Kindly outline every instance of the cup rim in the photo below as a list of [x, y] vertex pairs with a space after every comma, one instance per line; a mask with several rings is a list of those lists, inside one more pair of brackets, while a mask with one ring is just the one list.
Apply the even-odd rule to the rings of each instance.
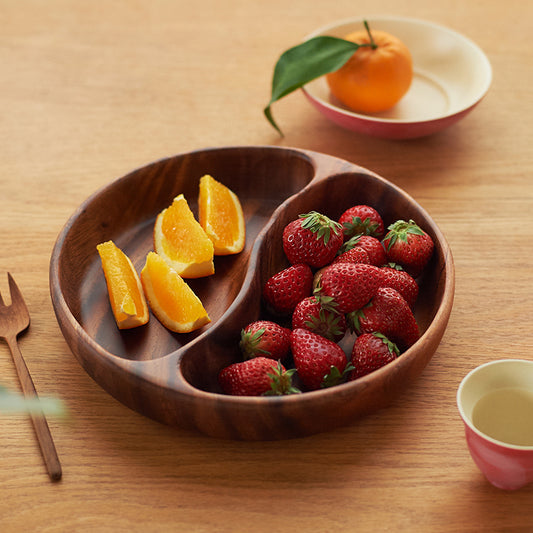
[[533, 451], [533, 445], [518, 445], [505, 442], [494, 438], [479, 430], [472, 422], [470, 417], [465, 414], [461, 400], [461, 395], [465, 385], [474, 373], [475, 374], [485, 367], [489, 366], [514, 362], [530, 364], [533, 365], [533, 361], [531, 360], [515, 358], [505, 358], [487, 362], [476, 367], [471, 370], [463, 377], [457, 390], [456, 399], [457, 406], [460, 415], [463, 421], [468, 427], [472, 431], [481, 438], [497, 446], [509, 449], [525, 451]]

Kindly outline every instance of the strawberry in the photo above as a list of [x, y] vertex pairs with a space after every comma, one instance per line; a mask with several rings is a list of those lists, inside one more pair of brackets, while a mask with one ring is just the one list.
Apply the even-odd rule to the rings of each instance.
[[384, 265], [387, 261], [387, 256], [384, 247], [380, 240], [374, 237], [366, 235], [358, 235], [345, 242], [341, 249], [341, 253], [354, 248], [361, 247], [367, 252], [370, 264], [380, 267]]
[[325, 268], [321, 275], [320, 282], [317, 292], [322, 295], [332, 297], [336, 305], [336, 310], [340, 313], [349, 313], [364, 306], [374, 295], [379, 285], [380, 277], [380, 269], [375, 266], [367, 264], [340, 263], [332, 264]]
[[292, 376], [295, 370], [294, 369], [287, 371], [279, 361], [264, 357], [257, 357], [241, 362], [232, 364], [221, 370], [218, 376], [219, 383], [224, 393], [231, 395], [246, 396], [277, 395], [290, 394], [300, 392], [292, 386]]
[[310, 295], [313, 279], [313, 273], [308, 265], [301, 263], [291, 266], [277, 273], [267, 280], [263, 290], [263, 297], [273, 311], [282, 314], [287, 314], [292, 313], [297, 304], [304, 298]]
[[402, 350], [409, 348], [420, 336], [418, 325], [411, 309], [403, 297], [394, 289], [387, 287], [380, 287], [370, 302], [364, 307], [350, 314], [348, 318], [351, 328], [358, 333], [369, 333], [378, 332], [383, 334], [396, 344]]
[[382, 277], [381, 286], [386, 287], [390, 287], [398, 291], [405, 299], [411, 308], [413, 308], [418, 295], [419, 289], [418, 285], [415, 279], [397, 265], [391, 266], [385, 266], [381, 268]]
[[346, 321], [344, 315], [336, 312], [334, 303], [331, 298], [314, 295], [303, 299], [296, 307], [292, 316], [292, 329], [302, 328], [313, 332], [333, 341], [337, 342], [344, 337], [346, 330]]
[[282, 238], [284, 251], [290, 263], [304, 263], [314, 268], [319, 268], [331, 262], [334, 258], [343, 242], [342, 226], [325, 215], [312, 211], [306, 214], [300, 215], [299, 218], [289, 223], [284, 229]]
[[351, 360], [354, 370], [350, 373], [349, 380], [353, 380], [368, 374], [387, 364], [397, 358], [400, 354], [398, 347], [386, 337], [380, 333], [366, 333], [357, 337], [353, 346]]
[[344, 235], [346, 240], [356, 235], [369, 235], [381, 239], [384, 234], [384, 223], [379, 213], [373, 208], [367, 205], [356, 205], [346, 210], [339, 219], [339, 223], [342, 224]]
[[291, 332], [291, 347], [297, 372], [304, 386], [309, 390], [314, 390], [339, 384], [344, 378], [344, 373], [347, 366], [347, 359], [345, 353], [339, 345], [317, 334], [298, 327]]
[[312, 286], [312, 290], [313, 294], [315, 294], [317, 289], [321, 286], [320, 285], [321, 277], [323, 272], [327, 267], [323, 267], [315, 272], [313, 278]]
[[333, 261], [333, 263], [345, 262], [352, 263], [361, 263], [370, 264], [370, 260], [369, 256], [367, 252], [362, 246], [357, 246], [342, 253], [336, 257]]
[[288, 354], [290, 347], [290, 330], [281, 326], [274, 322], [266, 320], [258, 320], [247, 325], [241, 332], [241, 339], [239, 345], [245, 359], [261, 356], [277, 360], [284, 360]]
[[429, 261], [433, 252], [434, 244], [430, 236], [425, 232], [412, 220], [407, 221], [399, 220], [388, 227], [388, 232], [382, 242], [385, 248], [388, 262], [392, 262], [400, 264], [411, 276], [415, 278], [419, 276]]

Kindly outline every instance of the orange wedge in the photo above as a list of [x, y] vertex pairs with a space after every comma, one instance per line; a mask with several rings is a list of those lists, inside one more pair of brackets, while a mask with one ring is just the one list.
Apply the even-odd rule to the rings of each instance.
[[146, 324], [149, 319], [148, 307], [143, 292], [142, 286], [138, 275], [130, 259], [111, 240], [97, 245], [97, 249], [100, 256], [108, 290], [110, 303], [117, 325], [119, 329], [128, 329]]
[[157, 216], [154, 228], [154, 244], [155, 250], [182, 278], [196, 278], [210, 275], [214, 273], [214, 249], [212, 243], [194, 216], [183, 194], [179, 194], [169, 207], [165, 209]]
[[157, 254], [153, 252], [149, 252], [146, 259], [146, 263], [141, 272], [141, 279], [146, 297], [153, 312], [162, 324], [172, 331], [179, 333], [187, 333], [195, 330], [210, 322], [210, 319], [200, 300], [179, 274], [171, 268], [167, 262]]
[[245, 243], [245, 223], [241, 204], [236, 194], [224, 185], [209, 175], [205, 175], [200, 179], [199, 192], [199, 223], [213, 243], [215, 255], [227, 255], [239, 253], [243, 250]]

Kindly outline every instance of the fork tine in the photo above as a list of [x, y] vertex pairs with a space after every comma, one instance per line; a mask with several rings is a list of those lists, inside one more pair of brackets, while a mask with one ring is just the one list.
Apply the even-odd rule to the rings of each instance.
[[29, 313], [25, 302], [21, 292], [11, 274], [8, 271], [8, 280], [10, 291], [11, 305], [18, 307], [19, 311], [25, 313], [29, 319]]

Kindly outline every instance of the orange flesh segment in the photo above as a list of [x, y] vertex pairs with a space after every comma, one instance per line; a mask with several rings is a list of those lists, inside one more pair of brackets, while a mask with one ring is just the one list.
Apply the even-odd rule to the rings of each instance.
[[141, 273], [142, 284], [151, 309], [155, 315], [163, 325], [172, 331], [180, 333], [185, 333], [193, 331], [210, 322], [210, 318], [198, 297], [181, 277], [168, 264], [164, 259], [154, 252], [148, 252], [146, 263]]
[[215, 255], [226, 255], [239, 253], [243, 250], [245, 243], [245, 226], [243, 213], [239, 198], [233, 191], [209, 175], [205, 175], [200, 179], [199, 200], [199, 222], [206, 233], [213, 243]]
[[115, 320], [119, 329], [127, 329], [146, 324], [149, 319], [148, 309], [139, 277], [130, 259], [111, 240], [97, 245], [97, 249], [100, 256], [108, 290], [109, 299]]
[[172, 204], [158, 215], [154, 229], [154, 243], [155, 251], [160, 254], [179, 275], [185, 278], [196, 278], [214, 274], [214, 264], [213, 260], [214, 250], [212, 243], [192, 213], [184, 196], [181, 194], [174, 199]]

